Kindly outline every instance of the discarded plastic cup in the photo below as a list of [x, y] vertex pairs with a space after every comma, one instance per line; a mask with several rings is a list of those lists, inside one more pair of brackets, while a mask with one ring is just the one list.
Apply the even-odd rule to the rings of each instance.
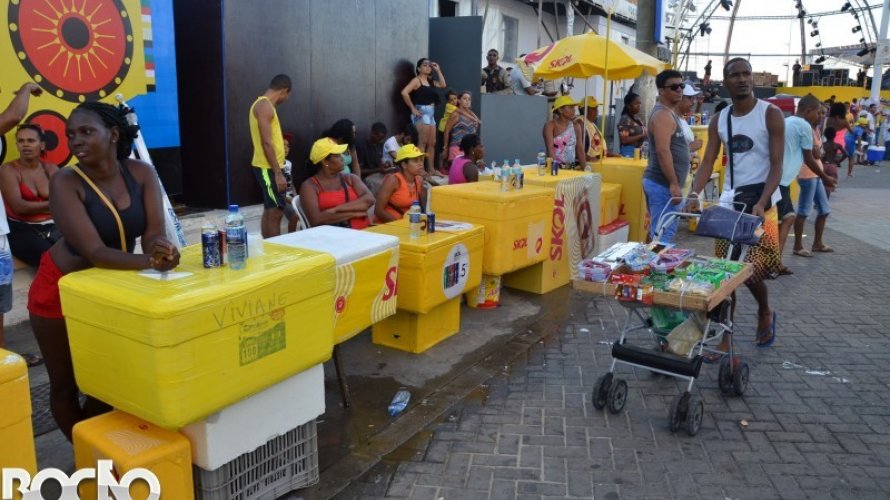
[[401, 388], [394, 396], [388, 408], [388, 412], [389, 416], [394, 417], [404, 411], [410, 401], [411, 395], [407, 389]]

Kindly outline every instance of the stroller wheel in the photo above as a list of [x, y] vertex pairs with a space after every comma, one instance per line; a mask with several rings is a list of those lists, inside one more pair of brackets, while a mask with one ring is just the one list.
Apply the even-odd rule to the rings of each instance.
[[729, 394], [733, 389], [733, 371], [731, 365], [731, 361], [728, 356], [724, 356], [722, 360], [721, 360], [718, 377], [718, 384], [720, 391], [724, 394]]
[[622, 379], [615, 379], [608, 391], [608, 408], [611, 413], [616, 414], [622, 411], [625, 405], [627, 396], [627, 383]]
[[686, 418], [689, 395], [688, 391], [678, 395], [673, 398], [669, 412], [669, 428], [672, 433], [678, 431], [681, 427]]
[[747, 389], [749, 374], [749, 369], [748, 364], [744, 362], [740, 362], [734, 370], [732, 384], [733, 390], [737, 396], [742, 396]]
[[592, 395], [592, 403], [595, 409], [602, 410], [606, 405], [609, 391], [612, 381], [613, 375], [611, 372], [605, 374], [598, 378], [595, 384]]
[[700, 430], [703, 418], [703, 403], [701, 397], [697, 395], [691, 395], [688, 399], [688, 407], [685, 421], [687, 433], [691, 436], [695, 436]]

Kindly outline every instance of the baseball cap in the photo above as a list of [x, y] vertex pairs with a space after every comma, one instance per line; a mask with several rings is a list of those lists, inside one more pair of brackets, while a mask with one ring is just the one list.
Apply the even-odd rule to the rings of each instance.
[[599, 104], [597, 99], [593, 96], [587, 96], [580, 104], [579, 102], [579, 106], [584, 106], [586, 103], [586, 106], [590, 108], [594, 107], [598, 107]]
[[868, 125], [868, 120], [866, 117], [862, 116], [860, 118], [859, 116], [857, 123], [860, 125]]
[[310, 161], [314, 164], [320, 163], [325, 158], [332, 154], [342, 154], [347, 148], [347, 144], [338, 144], [330, 138], [324, 137], [314, 142], [310, 152]]
[[696, 89], [692, 84], [688, 83], [686, 83], [683, 90], [683, 96], [689, 97], [696, 96], [700, 94], [700, 90]]
[[396, 154], [395, 163], [398, 163], [404, 160], [414, 158], [425, 156], [425, 155], [416, 145], [412, 144], [408, 144], [403, 146], [398, 149]]
[[556, 110], [565, 106], [576, 106], [579, 104], [569, 96], [564, 95], [556, 99], [551, 109], [552, 112], [555, 112]]

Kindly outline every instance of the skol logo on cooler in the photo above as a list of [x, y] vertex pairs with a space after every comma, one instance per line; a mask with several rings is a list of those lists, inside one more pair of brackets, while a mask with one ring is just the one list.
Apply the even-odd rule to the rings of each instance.
[[393, 297], [397, 294], [397, 267], [394, 266], [389, 268], [386, 274], [385, 281], [385, 291], [382, 297], [382, 301], [387, 301]]
[[576, 227], [579, 235], [581, 255], [586, 257], [592, 253], [595, 245], [595, 233], [593, 226], [593, 215], [589, 199], [587, 188], [584, 188], [580, 194], [575, 200], [574, 207]]
[[63, 471], [53, 468], [43, 469], [32, 478], [27, 470], [19, 468], [2, 468], [2, 500], [12, 500], [15, 492], [21, 494], [22, 500], [42, 500], [41, 487], [48, 481], [58, 482], [61, 487], [60, 500], [79, 500], [77, 489], [80, 481], [97, 479], [97, 499], [131, 500], [130, 488], [133, 483], [141, 480], [145, 482], [149, 491], [147, 500], [159, 500], [161, 492], [160, 483], [156, 475], [148, 469], [136, 468], [130, 470], [117, 480], [111, 460], [99, 460], [96, 468], [84, 468], [73, 473], [70, 477]]
[[565, 214], [565, 196], [561, 195], [554, 200], [554, 208], [552, 218], [552, 227], [550, 257], [550, 261], [558, 261], [562, 259], [563, 251], [563, 240], [566, 228], [565, 223], [566, 219]]

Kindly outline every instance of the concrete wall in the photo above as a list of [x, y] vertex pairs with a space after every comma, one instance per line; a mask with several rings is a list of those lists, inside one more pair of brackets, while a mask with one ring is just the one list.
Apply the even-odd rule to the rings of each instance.
[[426, 55], [428, 35], [428, 5], [414, 0], [319, 0], [207, 0], [200, 2], [175, 2], [177, 53], [188, 54], [188, 64], [181, 64], [180, 113], [183, 118], [183, 177], [186, 202], [194, 205], [220, 207], [228, 203], [250, 204], [260, 201], [260, 191], [249, 168], [252, 151], [248, 127], [248, 110], [254, 99], [264, 92], [271, 78], [278, 73], [288, 73], [295, 83], [290, 99], [277, 109], [283, 129], [295, 135], [291, 157], [296, 169], [302, 168], [313, 141], [336, 120], [346, 117], [356, 123], [359, 136], [365, 135], [374, 121], [382, 121], [393, 131], [409, 117], [398, 93], [413, 75], [415, 60]]

